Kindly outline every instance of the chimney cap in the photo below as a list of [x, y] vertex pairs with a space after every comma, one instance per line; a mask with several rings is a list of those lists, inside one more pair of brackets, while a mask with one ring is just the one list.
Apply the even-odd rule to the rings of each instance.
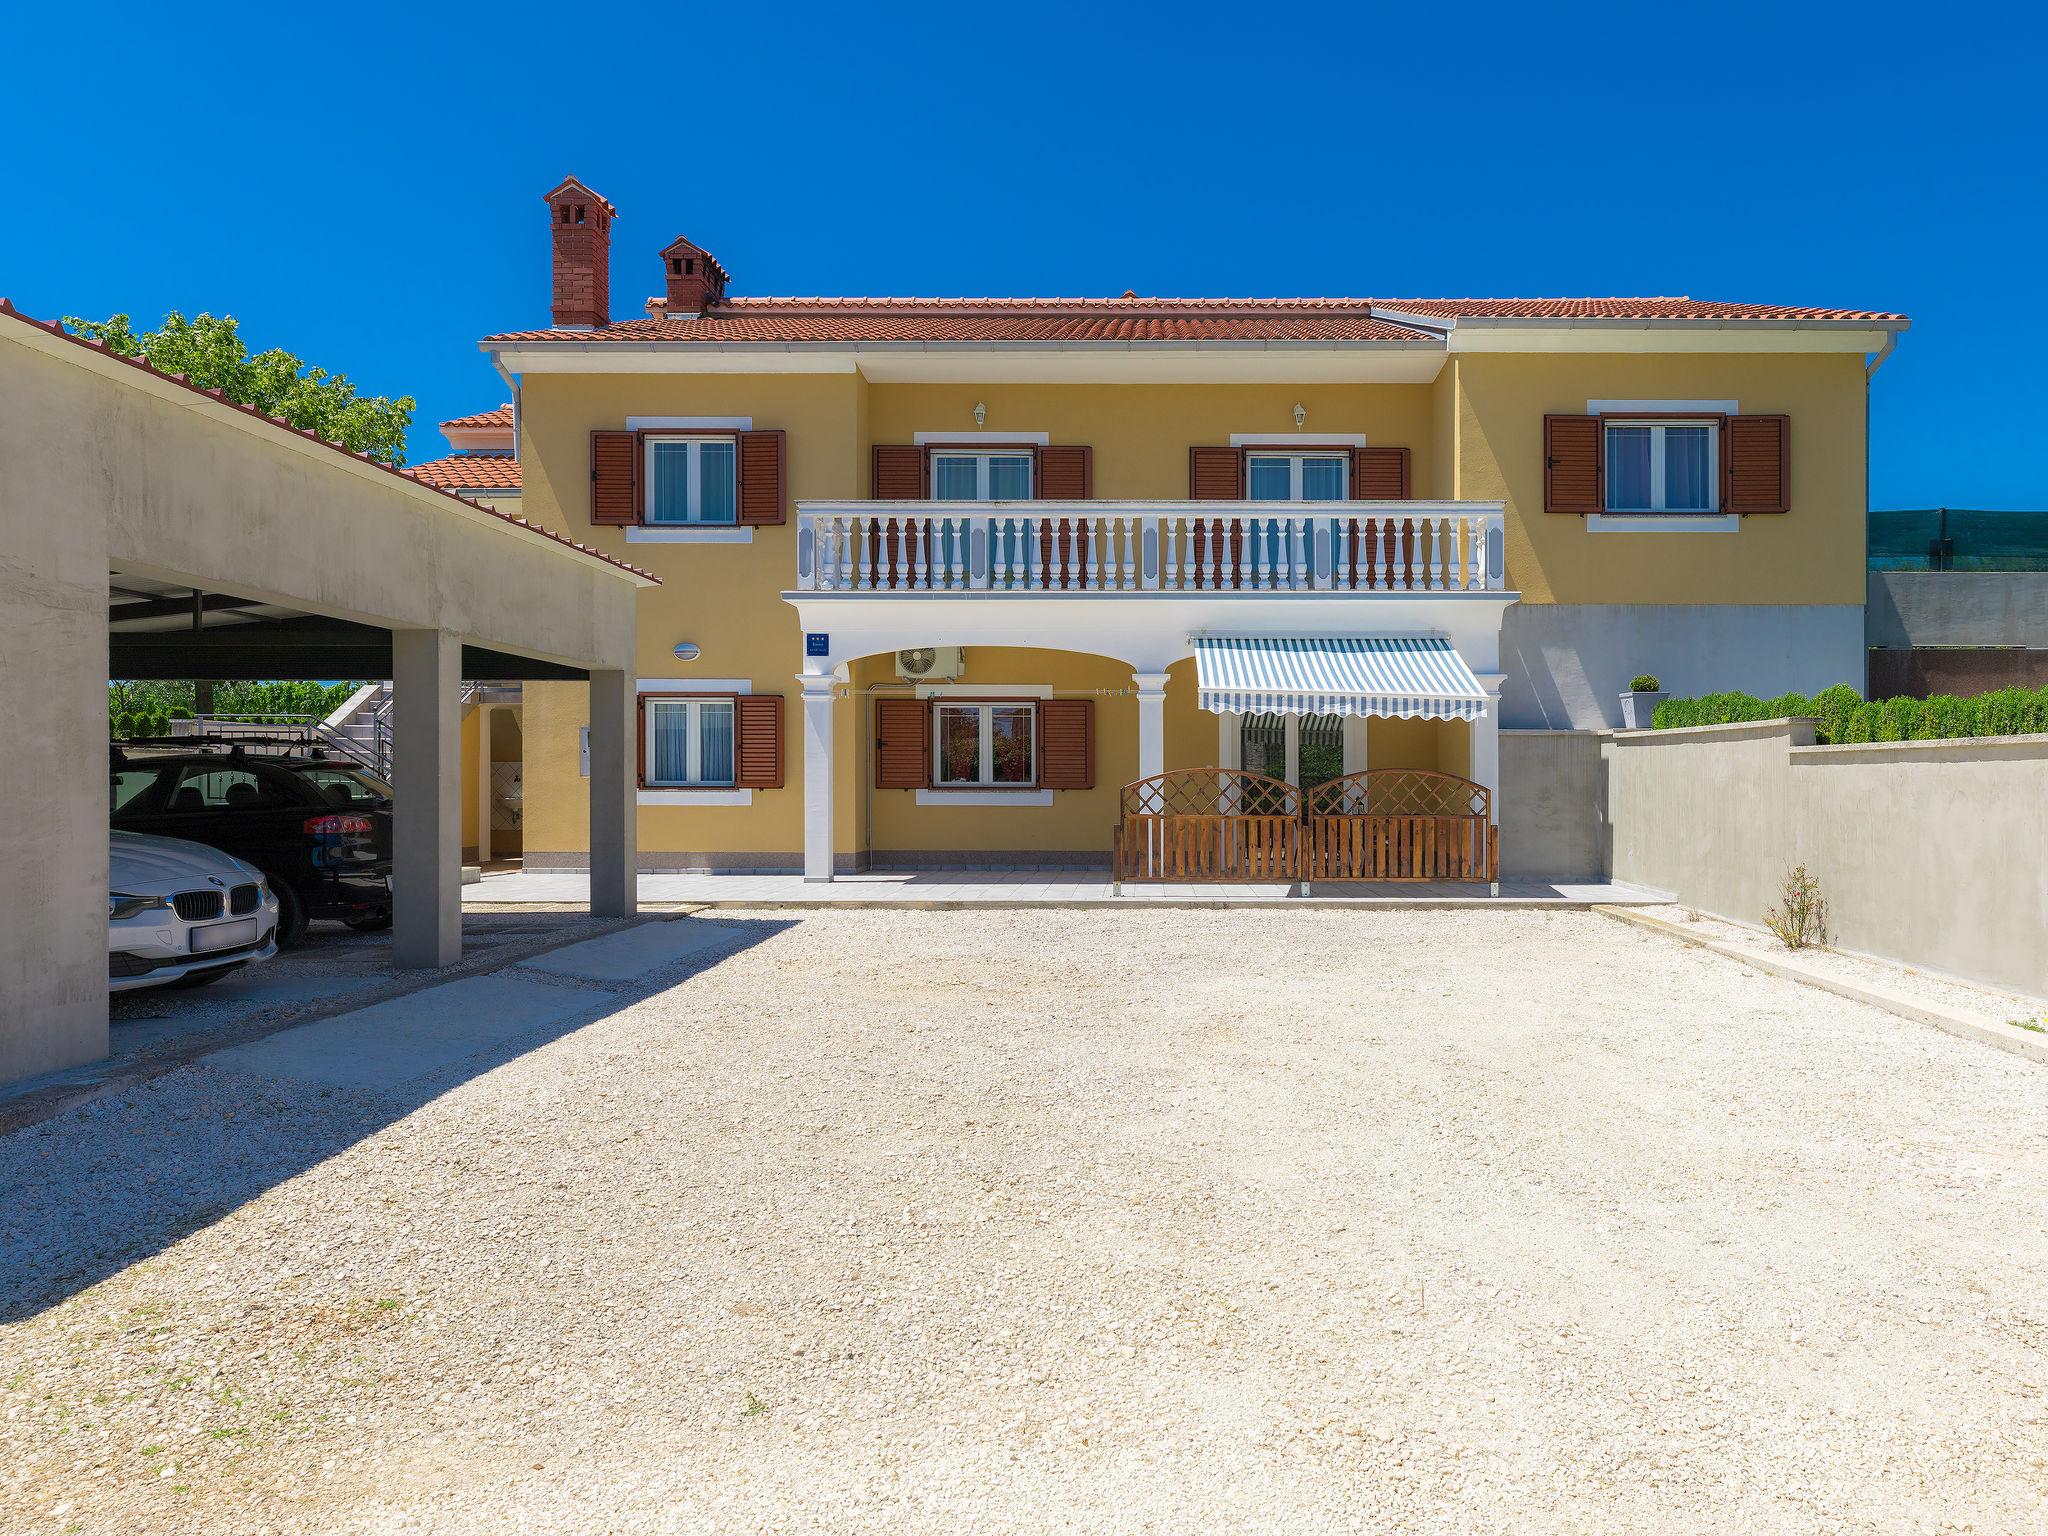
[[659, 253], [665, 268], [672, 259], [681, 256], [693, 256], [701, 258], [709, 272], [716, 278], [720, 288], [729, 281], [730, 275], [712, 253], [684, 237], [679, 235]]
[[617, 210], [610, 201], [590, 188], [578, 178], [572, 175], [567, 177], [554, 188], [544, 195], [544, 202], [554, 205], [566, 195], [579, 195], [587, 201], [601, 208], [608, 217], [615, 217]]

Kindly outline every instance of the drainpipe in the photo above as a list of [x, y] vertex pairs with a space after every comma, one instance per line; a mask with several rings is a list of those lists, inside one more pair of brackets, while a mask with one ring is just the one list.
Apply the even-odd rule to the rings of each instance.
[[[519, 462], [522, 417], [523, 411], [519, 377], [505, 368], [497, 351], [492, 350], [485, 353], [494, 370], [510, 391], [513, 411], [514, 461]], [[522, 495], [522, 509], [525, 502]]]
[[1864, 641], [1860, 661], [1861, 676], [1859, 690], [1866, 699], [1869, 693], [1869, 664], [1868, 589], [1870, 580], [1868, 558], [1868, 519], [1871, 508], [1870, 485], [1870, 383], [1874, 376], [1896, 348], [1898, 331], [1889, 330], [1881, 347], [1867, 362], [1865, 368], [1864, 434], [1865, 452], [1865, 500], [1864, 579], [1866, 588]]

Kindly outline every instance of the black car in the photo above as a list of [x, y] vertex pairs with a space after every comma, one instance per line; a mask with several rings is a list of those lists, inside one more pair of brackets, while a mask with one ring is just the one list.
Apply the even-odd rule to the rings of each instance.
[[252, 754], [241, 749], [125, 756], [116, 748], [111, 771], [111, 825], [117, 829], [184, 839], [218, 848], [261, 869], [279, 898], [279, 943], [295, 944], [312, 918], [335, 919], [364, 930], [388, 927], [391, 921], [392, 816], [390, 787], [363, 768], [337, 761]]

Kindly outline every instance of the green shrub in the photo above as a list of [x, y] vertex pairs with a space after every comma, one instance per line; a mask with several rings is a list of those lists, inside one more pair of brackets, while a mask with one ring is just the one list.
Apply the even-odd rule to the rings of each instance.
[[133, 735], [132, 718], [126, 711], [112, 715], [112, 732], [115, 737], [125, 738]]
[[1918, 730], [1924, 710], [1923, 701], [1905, 697], [1896, 697], [1885, 701], [1879, 706], [1881, 715], [1876, 739], [1882, 741], [1898, 741], [1912, 739]]
[[1951, 695], [1934, 695], [1923, 701], [1923, 707], [1911, 739], [1949, 739], [1971, 734], [1962, 728], [1963, 700]]
[[190, 709], [183, 706], [178, 706], [170, 710], [169, 717], [173, 720], [190, 720], [195, 718], [194, 712]]
[[2022, 729], [2028, 733], [2048, 733], [2048, 687], [2033, 691], [2022, 710], [2023, 724]]
[[1642, 674], [1633, 678], [1630, 684], [1630, 692], [1658, 692], [1661, 688], [1660, 680], [1656, 676], [1648, 674]]
[[1865, 703], [1848, 685], [1834, 685], [1809, 698], [1790, 692], [1764, 701], [1742, 692], [1711, 693], [1695, 698], [1661, 700], [1654, 711], [1653, 726], [1662, 729], [1739, 723], [1789, 717], [1816, 719], [1816, 740], [1825, 743], [1951, 739], [1999, 735], [2048, 734], [2048, 689], [2004, 688], [1971, 697], [1941, 695], [1922, 700], [1902, 697]]
[[1812, 710], [1819, 722], [1817, 739], [1824, 742], [1842, 740], [1851, 713], [1862, 701], [1855, 689], [1845, 684], [1837, 684], [1823, 690], [1811, 700]]

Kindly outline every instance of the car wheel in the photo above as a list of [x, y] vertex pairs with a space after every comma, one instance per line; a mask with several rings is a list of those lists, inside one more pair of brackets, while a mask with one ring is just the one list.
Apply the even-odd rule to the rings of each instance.
[[214, 967], [190, 973], [164, 984], [164, 990], [197, 988], [216, 982], [242, 968], [242, 963]]
[[276, 941], [280, 948], [292, 947], [300, 942], [306, 931], [308, 919], [304, 904], [290, 886], [273, 881], [272, 888], [278, 903], [279, 911]]
[[387, 930], [392, 926], [393, 917], [389, 909], [361, 916], [345, 919], [346, 927], [359, 932], [378, 932]]

